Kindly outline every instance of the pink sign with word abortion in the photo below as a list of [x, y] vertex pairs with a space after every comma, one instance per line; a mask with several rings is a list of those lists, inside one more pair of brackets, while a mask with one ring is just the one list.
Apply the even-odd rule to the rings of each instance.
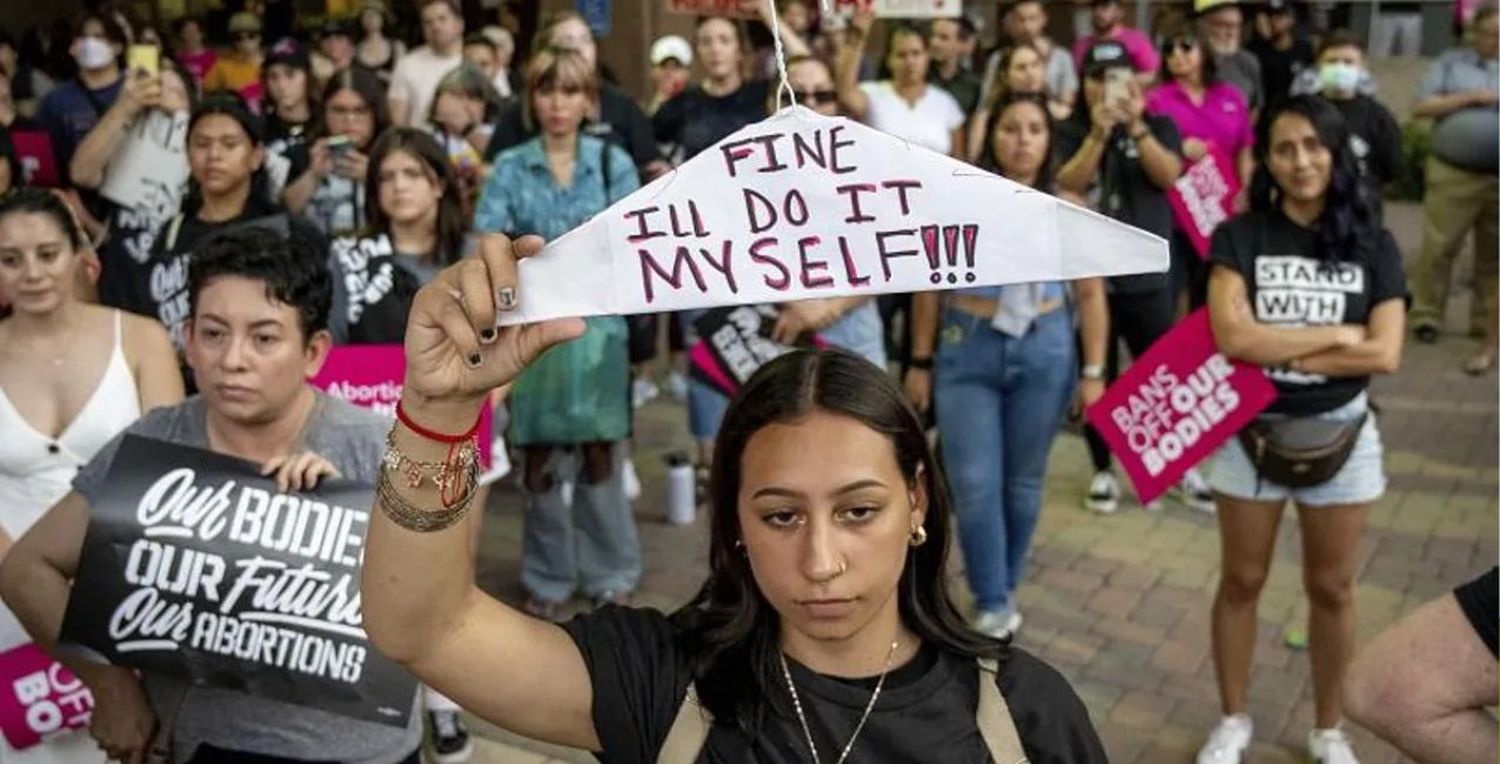
[[1176, 221], [1187, 234], [1199, 256], [1207, 260], [1211, 236], [1217, 226], [1234, 215], [1234, 201], [1239, 192], [1241, 184], [1228, 159], [1218, 152], [1210, 151], [1204, 158], [1185, 168], [1179, 179], [1167, 193]]
[[1216, 349], [1206, 309], [1200, 309], [1183, 320], [1133, 363], [1085, 414], [1090, 424], [1094, 426], [1128, 474], [1142, 504], [1149, 503], [1177, 482], [1187, 470], [1204, 460], [1273, 402], [1277, 392], [1260, 367], [1227, 358]]
[[[404, 384], [404, 347], [398, 344], [346, 345], [333, 347], [320, 371], [311, 381], [313, 385], [336, 397], [394, 419], [396, 406], [400, 399]], [[477, 434], [481, 467], [487, 468], [491, 457], [493, 411], [486, 405], [480, 415], [480, 426]]]
[[23, 750], [34, 746], [59, 733], [88, 727], [94, 703], [91, 693], [77, 677], [34, 644], [26, 643], [0, 654], [0, 733], [13, 750]]

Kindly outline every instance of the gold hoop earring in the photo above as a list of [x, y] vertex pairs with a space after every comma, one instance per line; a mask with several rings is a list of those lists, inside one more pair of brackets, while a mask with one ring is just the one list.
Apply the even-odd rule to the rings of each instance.
[[912, 532], [909, 539], [909, 545], [912, 547], [919, 547], [926, 543], [928, 536], [924, 526], [917, 526]]

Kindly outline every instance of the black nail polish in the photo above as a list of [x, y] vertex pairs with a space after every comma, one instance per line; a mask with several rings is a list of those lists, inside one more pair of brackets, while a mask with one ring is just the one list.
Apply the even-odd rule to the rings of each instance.
[[496, 333], [493, 328], [486, 328], [480, 331], [480, 337], [482, 341], [487, 343], [492, 341], [495, 339]]
[[468, 362], [471, 367], [478, 367], [480, 364], [482, 359], [480, 354], [476, 352], [468, 356]]
[[514, 287], [503, 287], [498, 290], [498, 298], [499, 306], [504, 310], [512, 309], [515, 305], [516, 300]]

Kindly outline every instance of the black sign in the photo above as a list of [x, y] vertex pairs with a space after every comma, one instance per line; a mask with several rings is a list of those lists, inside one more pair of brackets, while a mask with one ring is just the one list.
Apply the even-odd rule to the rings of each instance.
[[131, 435], [122, 441], [107, 476], [108, 494], [94, 506], [59, 641], [84, 648], [111, 663], [184, 678], [196, 685], [231, 689], [364, 720], [405, 727], [413, 702], [416, 680], [370, 645], [362, 627], [360, 573], [373, 491], [346, 481], [325, 481], [315, 492], [282, 494], [248, 462], [202, 450]]
[[793, 348], [770, 339], [781, 312], [773, 305], [750, 305], [709, 309], [693, 323], [703, 347], [695, 348], [691, 355], [690, 372], [694, 378], [707, 383], [730, 396], [763, 365]]

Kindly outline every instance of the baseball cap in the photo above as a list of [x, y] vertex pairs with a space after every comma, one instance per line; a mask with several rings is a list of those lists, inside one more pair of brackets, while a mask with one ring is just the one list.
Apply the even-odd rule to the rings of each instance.
[[686, 40], [679, 36], [669, 35], [657, 39], [651, 48], [650, 57], [652, 65], [659, 65], [670, 59], [675, 59], [683, 66], [691, 65], [693, 58], [692, 48]]
[[1083, 60], [1083, 69], [1086, 75], [1095, 73], [1112, 68], [1134, 68], [1133, 62], [1126, 47], [1120, 42], [1113, 40], [1100, 40], [1090, 47], [1085, 53]]
[[257, 32], [261, 31], [261, 22], [257, 16], [248, 12], [234, 13], [229, 22], [228, 28], [231, 33]]
[[311, 71], [309, 55], [299, 44], [292, 40], [286, 39], [273, 46], [263, 62], [262, 71], [268, 70], [272, 65], [281, 64], [305, 71]]

